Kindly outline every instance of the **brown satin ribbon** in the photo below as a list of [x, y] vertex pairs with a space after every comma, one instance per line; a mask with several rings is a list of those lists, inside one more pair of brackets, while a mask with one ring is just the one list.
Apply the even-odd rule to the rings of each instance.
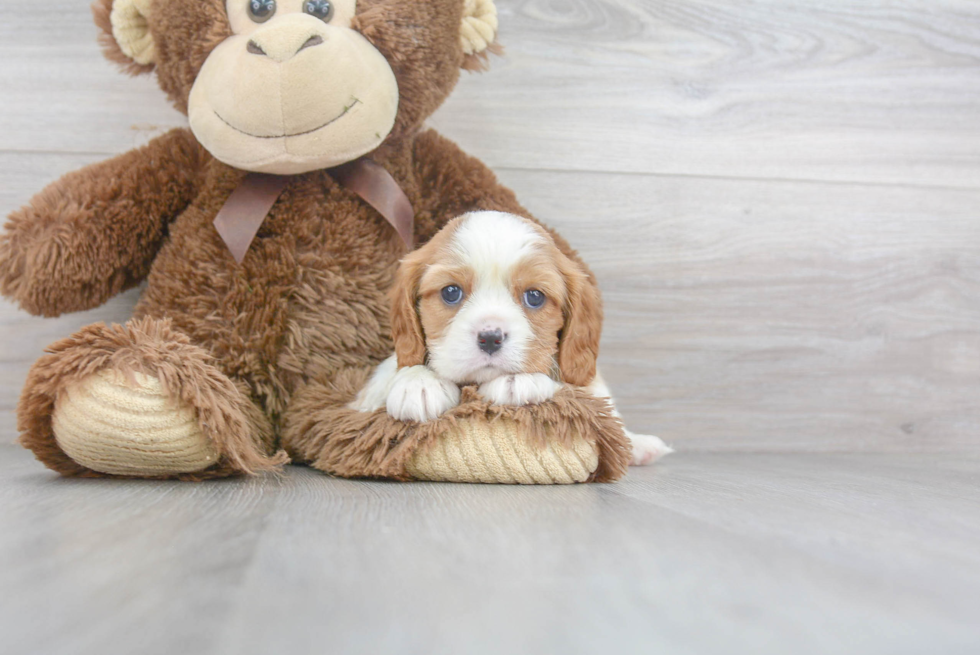
[[288, 177], [257, 173], [248, 173], [222, 206], [214, 220], [214, 226], [229, 249], [236, 262], [240, 264], [244, 258], [262, 223], [288, 183]]
[[[289, 181], [289, 177], [258, 173], [248, 173], [231, 194], [214, 219], [215, 228], [226, 244], [237, 263], [241, 263], [264, 220]], [[376, 210], [392, 225], [411, 251], [413, 243], [414, 211], [405, 193], [384, 167], [371, 160], [362, 158], [330, 170], [330, 174], [341, 184], [355, 193]]]
[[397, 182], [383, 166], [367, 158], [361, 158], [330, 170], [331, 175], [344, 186], [353, 191], [382, 215], [396, 230], [409, 250], [413, 248], [414, 218], [414, 210], [409, 200]]

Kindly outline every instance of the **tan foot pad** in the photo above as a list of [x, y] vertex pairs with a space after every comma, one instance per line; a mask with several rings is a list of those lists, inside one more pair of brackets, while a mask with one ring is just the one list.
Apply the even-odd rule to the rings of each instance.
[[406, 470], [414, 479], [436, 481], [482, 483], [527, 484], [569, 484], [587, 481], [598, 466], [599, 456], [595, 445], [576, 435], [568, 446], [554, 441], [541, 446], [530, 443], [518, 424], [511, 420], [500, 418], [491, 422], [484, 420], [459, 420], [455, 429], [445, 432], [417, 451], [406, 465]]
[[80, 464], [96, 471], [109, 474], [133, 476], [153, 476], [195, 472], [209, 467], [218, 460], [218, 454], [212, 443], [201, 431], [194, 409], [166, 395], [157, 378], [136, 373], [128, 380], [115, 370], [107, 369], [90, 376], [60, 394], [55, 404], [52, 425], [57, 443], [67, 455]]

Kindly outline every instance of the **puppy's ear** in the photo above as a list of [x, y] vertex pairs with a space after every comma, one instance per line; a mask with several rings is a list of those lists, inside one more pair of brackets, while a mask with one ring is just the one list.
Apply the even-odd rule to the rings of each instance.
[[426, 265], [425, 247], [406, 256], [402, 261], [396, 273], [395, 280], [390, 292], [390, 315], [391, 331], [399, 368], [424, 364], [426, 352], [425, 340], [417, 305], [419, 300], [418, 293], [420, 281]]
[[584, 267], [559, 252], [558, 261], [560, 271], [564, 277], [567, 291], [565, 304], [563, 308], [565, 319], [559, 343], [558, 362], [562, 377], [566, 383], [576, 386], [586, 386], [592, 382], [596, 372], [596, 363], [600, 344], [602, 320], [603, 316], [601, 298], [595, 279]]

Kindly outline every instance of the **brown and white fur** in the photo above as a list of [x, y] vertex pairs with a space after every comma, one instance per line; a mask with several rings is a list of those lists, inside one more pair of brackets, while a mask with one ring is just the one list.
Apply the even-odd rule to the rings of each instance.
[[[596, 369], [602, 318], [601, 300], [582, 267], [560, 252], [547, 232], [534, 223], [509, 213], [473, 212], [453, 220], [428, 243], [403, 259], [391, 293], [392, 334], [396, 353], [380, 365], [350, 407], [364, 412], [384, 407], [397, 420], [431, 421], [458, 404], [461, 384], [479, 384], [479, 394], [496, 405], [522, 405], [549, 400], [563, 383], [585, 388], [595, 396], [610, 398], [610, 392]], [[626, 433], [633, 445], [633, 464], [647, 464], [672, 451], [657, 437]]]

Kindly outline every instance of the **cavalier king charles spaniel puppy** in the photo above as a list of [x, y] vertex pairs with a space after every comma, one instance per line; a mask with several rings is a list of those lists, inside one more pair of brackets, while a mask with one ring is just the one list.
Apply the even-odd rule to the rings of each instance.
[[[391, 328], [396, 353], [377, 368], [368, 383], [349, 406], [359, 411], [374, 411], [384, 406], [393, 419], [423, 421], [433, 420], [459, 403], [461, 385], [478, 384], [480, 396], [497, 405], [524, 405], [548, 401], [563, 384], [583, 387], [595, 396], [609, 398], [611, 394], [596, 369], [602, 321], [601, 300], [585, 269], [560, 251], [549, 234], [541, 226], [513, 214], [485, 211], [466, 214], [449, 222], [431, 241], [402, 259], [391, 294]], [[633, 464], [647, 464], [672, 451], [657, 437], [627, 433], [633, 445]]]

